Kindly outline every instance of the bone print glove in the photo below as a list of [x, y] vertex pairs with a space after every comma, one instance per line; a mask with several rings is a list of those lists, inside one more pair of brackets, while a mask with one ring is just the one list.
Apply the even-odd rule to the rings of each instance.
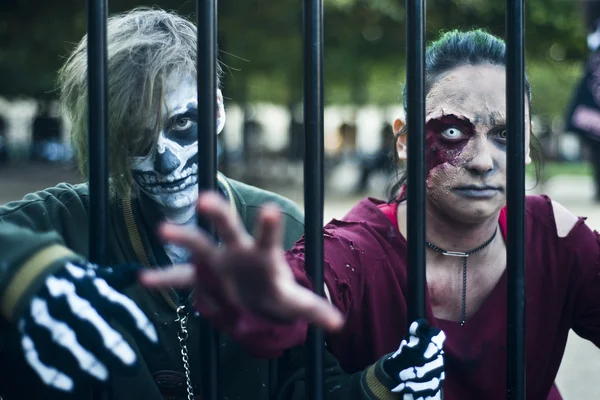
[[122, 326], [141, 344], [148, 343], [157, 344], [158, 340], [156, 330], [146, 316], [131, 299], [117, 291], [114, 287], [123, 287], [136, 281], [138, 267], [124, 266], [116, 268], [100, 268], [90, 264], [78, 264], [66, 261], [64, 268], [47, 278], [33, 298], [17, 324], [21, 335], [21, 345], [27, 362], [46, 385], [64, 392], [73, 392], [76, 384], [94, 381], [107, 382], [109, 373], [126, 373], [134, 369], [137, 363], [136, 354], [124, 338], [109, 323], [116, 322]]
[[442, 384], [445, 378], [443, 344], [445, 340], [445, 334], [441, 330], [431, 327], [426, 320], [420, 319], [411, 324], [407, 335], [402, 341], [398, 350], [385, 361], [382, 366], [385, 372], [396, 380], [398, 384], [392, 391], [403, 395], [403, 400], [442, 400]]

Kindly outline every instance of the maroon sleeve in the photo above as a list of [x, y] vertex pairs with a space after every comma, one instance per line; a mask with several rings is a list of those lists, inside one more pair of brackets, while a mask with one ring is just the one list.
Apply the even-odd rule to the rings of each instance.
[[573, 270], [577, 275], [575, 281], [577, 285], [576, 290], [573, 317], [573, 330], [580, 336], [592, 342], [598, 347], [600, 347], [600, 236], [597, 231], [593, 231], [586, 225], [582, 223], [576, 226], [568, 237], [570, 246], [575, 253], [575, 261], [577, 269]]
[[[351, 239], [352, 229], [339, 229], [345, 225], [352, 226], [356, 224], [334, 220], [324, 228], [324, 280], [333, 304], [346, 316], [348, 315], [353, 299], [361, 294], [363, 282], [363, 273], [360, 262], [357, 258], [359, 251], [355, 248]], [[303, 276], [301, 284], [311, 288], [310, 281], [305, 272], [305, 239], [303, 236], [285, 256], [292, 267], [297, 278]]]

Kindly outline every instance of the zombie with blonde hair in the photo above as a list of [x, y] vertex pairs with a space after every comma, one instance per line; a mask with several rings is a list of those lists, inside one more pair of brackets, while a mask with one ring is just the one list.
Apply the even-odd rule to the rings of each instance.
[[[4, 400], [60, 398], [90, 399], [93, 382], [110, 382], [111, 399], [188, 399], [197, 394], [200, 375], [198, 314], [192, 311], [190, 293], [168, 289], [158, 292], [149, 290], [136, 283], [138, 266], [153, 267], [188, 261], [188, 253], [181, 247], [163, 244], [156, 235], [157, 224], [165, 220], [180, 226], [194, 225], [198, 167], [196, 66], [197, 62], [196, 27], [189, 21], [172, 13], [154, 9], [138, 9], [108, 18], [108, 74], [110, 150], [109, 267], [92, 265], [87, 262], [89, 233], [94, 227], [89, 225], [89, 190], [87, 184], [72, 185], [63, 183], [0, 207], [0, 372], [0, 395]], [[294, 203], [278, 195], [218, 175], [219, 193], [230, 209], [240, 215], [239, 223], [249, 230], [257, 228], [261, 206], [272, 202], [285, 211], [284, 247], [289, 247], [303, 234], [303, 215]], [[59, 72], [62, 109], [72, 122], [72, 132], [80, 168], [85, 177], [88, 159], [86, 38], [84, 37]], [[221, 388], [223, 398], [250, 399], [268, 399], [271, 370], [267, 361], [252, 358], [231, 339], [223, 337], [220, 342], [221, 365], [225, 372]], [[220, 132], [225, 122], [223, 97], [219, 89], [217, 123]], [[268, 344], [274, 335], [269, 331], [256, 338]], [[314, 304], [329, 307], [328, 303], [315, 296]], [[279, 343], [284, 346], [299, 339], [290, 337]]]

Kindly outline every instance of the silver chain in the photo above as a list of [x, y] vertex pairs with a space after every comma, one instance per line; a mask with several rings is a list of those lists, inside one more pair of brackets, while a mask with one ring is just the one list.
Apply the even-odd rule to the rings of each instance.
[[191, 381], [191, 374], [189, 366], [189, 360], [187, 344], [188, 332], [187, 328], [187, 324], [189, 316], [185, 311], [185, 306], [179, 306], [177, 309], [177, 318], [174, 322], [179, 322], [179, 330], [177, 335], [179, 340], [183, 364], [185, 372], [187, 395], [187, 400], [194, 400], [193, 388]]

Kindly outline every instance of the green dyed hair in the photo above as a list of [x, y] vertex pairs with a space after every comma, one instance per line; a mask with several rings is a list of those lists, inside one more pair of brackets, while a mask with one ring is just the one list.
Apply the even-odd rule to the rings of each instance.
[[[124, 13], [111, 16], [107, 21], [108, 81], [109, 175], [111, 183], [111, 191], [118, 196], [125, 197], [137, 193], [131, 172], [129, 157], [143, 152], [156, 144], [160, 130], [164, 82], [169, 74], [174, 73], [197, 78], [197, 30], [192, 22], [174, 13], [155, 8], [140, 7]], [[72, 122], [72, 139], [79, 169], [84, 177], [88, 177], [88, 163], [89, 157], [88, 138], [87, 39], [85, 35], [58, 72], [61, 110]], [[221, 66], [217, 65], [217, 85], [220, 86]]]
[[[453, 30], [442, 34], [440, 38], [429, 45], [426, 50], [425, 61], [425, 89], [426, 95], [433, 85], [446, 73], [460, 66], [491, 65], [505, 68], [506, 54], [506, 47], [504, 41], [482, 29], [477, 29], [465, 32], [457, 30]], [[525, 76], [525, 88], [529, 101], [531, 101], [531, 87], [526, 74]], [[406, 85], [403, 91], [403, 102], [406, 106]]]

